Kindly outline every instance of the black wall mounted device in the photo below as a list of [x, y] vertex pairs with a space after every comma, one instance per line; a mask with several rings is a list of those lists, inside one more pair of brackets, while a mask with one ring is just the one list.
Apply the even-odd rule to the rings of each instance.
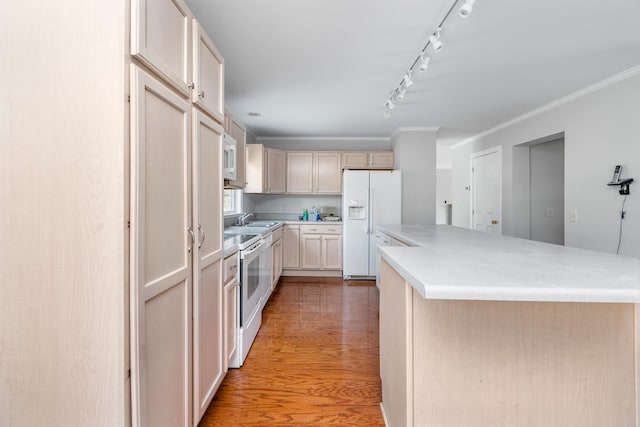
[[629, 189], [630, 185], [634, 180], [633, 178], [621, 179], [620, 178], [622, 167], [621, 165], [615, 165], [614, 171], [612, 179], [607, 185], [610, 186], [620, 186], [619, 193], [622, 195], [629, 195], [630, 193]]

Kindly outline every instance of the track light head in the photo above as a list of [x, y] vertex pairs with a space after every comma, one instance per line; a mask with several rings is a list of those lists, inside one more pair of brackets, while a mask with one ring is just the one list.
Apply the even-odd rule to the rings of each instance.
[[385, 104], [386, 110], [390, 110], [389, 111], [395, 108], [395, 104], [393, 102], [391, 98], [389, 98], [386, 102]]
[[384, 118], [390, 118], [391, 114], [391, 113], [389, 109], [385, 109], [384, 114]]
[[411, 76], [411, 71], [404, 75], [403, 80], [404, 87], [407, 88], [413, 85], [414, 82], [412, 81]]
[[419, 70], [422, 72], [426, 72], [429, 67], [430, 62], [431, 58], [425, 55], [427, 54], [423, 52], [420, 57], [419, 64]]
[[471, 13], [476, 0], [465, 0], [459, 11], [459, 16], [463, 18], [464, 18], [468, 17]]
[[440, 40], [440, 34], [442, 30], [439, 26], [430, 37], [429, 41], [435, 52], [439, 52], [443, 47], [443, 44]]
[[406, 92], [406, 87], [402, 86], [400, 88], [396, 90], [396, 94], [395, 97], [397, 101], [401, 101], [404, 99]]

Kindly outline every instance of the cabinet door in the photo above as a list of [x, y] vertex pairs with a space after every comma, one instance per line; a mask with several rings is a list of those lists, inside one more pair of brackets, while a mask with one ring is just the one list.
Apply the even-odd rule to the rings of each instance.
[[236, 121], [231, 118], [230, 121], [230, 135], [237, 141], [236, 154], [237, 155], [236, 162], [236, 180], [230, 181], [230, 185], [237, 188], [243, 189], [246, 184], [246, 177], [245, 173], [246, 167], [246, 157], [245, 153], [246, 139], [246, 130]]
[[324, 235], [322, 245], [322, 254], [323, 268], [333, 270], [342, 270], [342, 236], [336, 235]]
[[224, 123], [224, 59], [197, 21], [194, 18], [192, 27], [193, 39], [193, 84], [192, 101], [215, 119], [222, 124]]
[[224, 377], [223, 323], [222, 308], [223, 291], [222, 272], [223, 245], [222, 236], [223, 223], [222, 214], [222, 172], [223, 128], [204, 114], [194, 108], [192, 173], [193, 179], [193, 207], [195, 230], [193, 300], [193, 337], [194, 353], [193, 367], [194, 425], [200, 420]]
[[349, 169], [365, 169], [369, 166], [368, 154], [367, 152], [342, 152], [342, 168]]
[[286, 189], [285, 182], [285, 174], [286, 154], [284, 151], [271, 149], [267, 149], [267, 192], [272, 193], [284, 193]]
[[314, 154], [314, 193], [335, 194], [341, 193], [342, 189], [342, 182], [341, 153], [318, 152]]
[[369, 155], [369, 167], [373, 169], [393, 169], [394, 165], [394, 152], [370, 152]]
[[320, 269], [323, 267], [322, 262], [322, 235], [301, 235], [301, 248], [302, 256], [301, 269]]
[[280, 243], [280, 244], [277, 250], [278, 261], [276, 265], [276, 286], [282, 274], [283, 266], [283, 242], [281, 238]]
[[292, 193], [311, 193], [313, 190], [313, 152], [287, 152], [287, 192]]
[[225, 286], [224, 293], [224, 315], [225, 319], [224, 326], [224, 332], [225, 342], [224, 346], [225, 350], [225, 366], [228, 367], [236, 351], [237, 346], [238, 322], [238, 282], [234, 279]]
[[192, 18], [191, 13], [185, 3], [181, 0], [132, 0], [131, 27], [131, 54], [155, 72], [168, 83], [176, 88], [187, 97], [190, 93], [189, 88], [191, 83], [190, 36], [189, 28]]
[[282, 238], [283, 244], [283, 251], [282, 264], [283, 268], [298, 269], [300, 268], [300, 232], [299, 225], [285, 225]]
[[131, 319], [131, 384], [133, 424], [141, 426], [192, 426], [191, 408], [192, 318], [192, 265], [193, 245], [189, 230], [192, 230], [191, 177], [191, 108], [187, 100], [180, 97], [162, 83], [131, 64], [131, 250], [131, 304], [133, 308]]

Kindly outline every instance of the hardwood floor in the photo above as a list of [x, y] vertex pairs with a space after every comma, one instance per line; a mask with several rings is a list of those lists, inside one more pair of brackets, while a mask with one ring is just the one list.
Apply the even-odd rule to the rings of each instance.
[[239, 369], [231, 369], [200, 423], [200, 427], [223, 426], [384, 426], [380, 409], [381, 391], [379, 372], [378, 305], [379, 294], [374, 282], [344, 281], [340, 279], [325, 278], [283, 277], [263, 312], [263, 324], [243, 367]]

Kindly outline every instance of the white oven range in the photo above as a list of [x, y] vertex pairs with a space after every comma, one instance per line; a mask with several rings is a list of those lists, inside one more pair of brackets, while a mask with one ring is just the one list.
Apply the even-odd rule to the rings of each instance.
[[[238, 347], [235, 354], [230, 363], [229, 368], [239, 368], [244, 362], [261, 325], [262, 319], [262, 299], [270, 288], [271, 254], [271, 233], [265, 236], [250, 234], [238, 234], [233, 237], [240, 250], [240, 283], [239, 314], [238, 318], [239, 326]], [[225, 234], [225, 241], [232, 236]]]

